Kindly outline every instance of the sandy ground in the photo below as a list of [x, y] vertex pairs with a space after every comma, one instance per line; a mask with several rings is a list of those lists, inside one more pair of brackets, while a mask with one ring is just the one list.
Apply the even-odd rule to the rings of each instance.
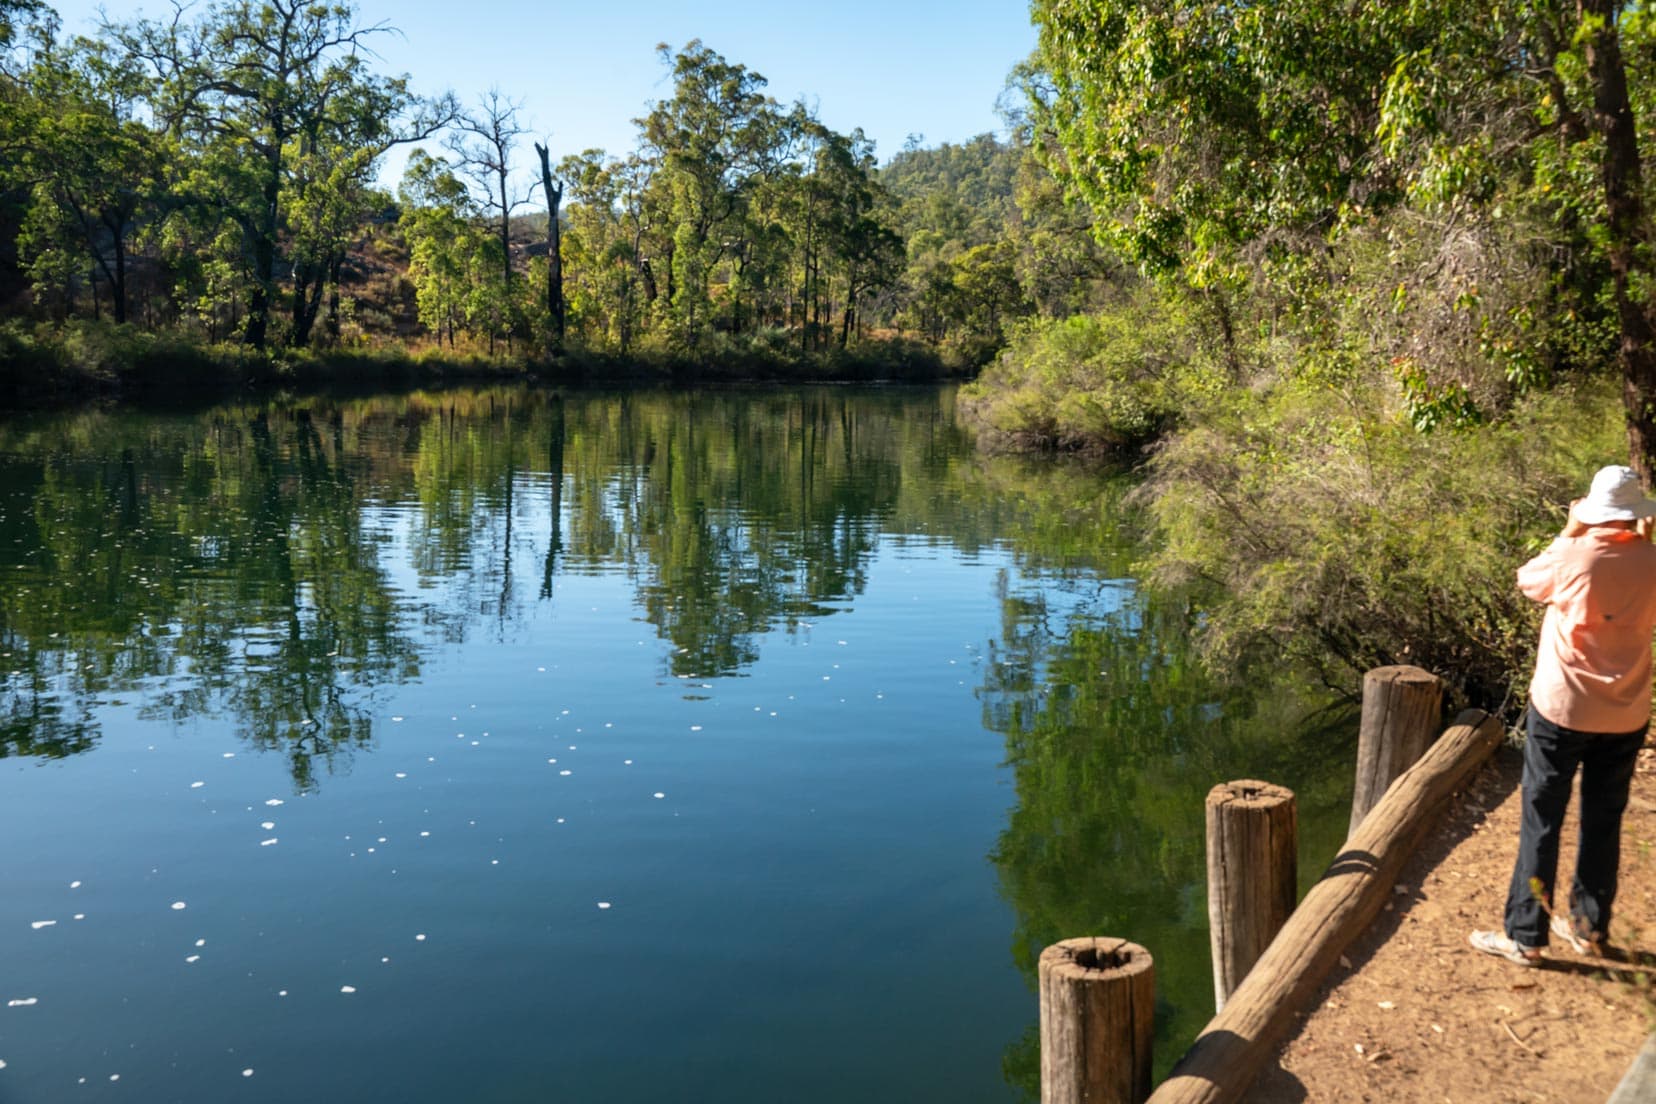
[[[1488, 1104], [1499, 1102], [1601, 1103], [1613, 1092], [1656, 1021], [1656, 746], [1646, 744], [1624, 824], [1620, 888], [1607, 960], [1585, 960], [1555, 938], [1541, 969], [1527, 969], [1474, 951], [1465, 942], [1471, 928], [1498, 928], [1517, 840], [1519, 754], [1505, 747], [1472, 783], [1401, 875], [1393, 903], [1354, 945], [1246, 1100], [1256, 1104], [1303, 1101], [1444, 1102]], [[1567, 887], [1574, 860], [1574, 798], [1560, 866], [1560, 886]]]

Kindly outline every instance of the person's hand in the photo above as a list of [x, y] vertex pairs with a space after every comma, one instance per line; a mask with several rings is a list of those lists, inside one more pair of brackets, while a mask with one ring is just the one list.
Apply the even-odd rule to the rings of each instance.
[[1565, 537], [1577, 537], [1583, 535], [1589, 527], [1577, 518], [1576, 510], [1582, 499], [1576, 499], [1571, 502], [1568, 512], [1567, 520], [1561, 535]]

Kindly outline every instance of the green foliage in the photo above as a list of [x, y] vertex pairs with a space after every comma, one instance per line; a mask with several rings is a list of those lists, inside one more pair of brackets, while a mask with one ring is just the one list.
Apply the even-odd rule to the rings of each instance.
[[1588, 472], [1617, 458], [1625, 446], [1615, 416], [1615, 396], [1607, 386], [1566, 387], [1520, 399], [1516, 418], [1471, 432], [1420, 434], [1400, 418], [1383, 378], [1338, 388], [1292, 383], [1238, 395], [1171, 440], [1152, 462], [1151, 511], [1165, 542], [1147, 566], [1161, 583], [1208, 582], [1203, 646], [1216, 663], [1228, 666], [1260, 651], [1292, 653], [1335, 680], [1384, 664], [1414, 663], [1448, 677], [1457, 700], [1486, 707], [1520, 705], [1539, 615], [1515, 590], [1512, 571], [1555, 531]]
[[1123, 453], [1148, 443], [1171, 428], [1186, 413], [1206, 403], [1219, 385], [1211, 368], [1204, 368], [1188, 317], [1149, 288], [1105, 313], [1021, 325], [1000, 358], [962, 391], [962, 414], [978, 425], [992, 443], [1010, 446]]

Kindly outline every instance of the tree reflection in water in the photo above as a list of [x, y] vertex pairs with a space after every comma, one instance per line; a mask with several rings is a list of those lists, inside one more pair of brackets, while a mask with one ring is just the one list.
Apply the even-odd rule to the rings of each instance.
[[[1289, 785], [1300, 795], [1303, 870], [1309, 878], [1343, 835], [1350, 740], [1343, 717], [1316, 712], [1324, 697], [1273, 681], [1222, 686], [1195, 662], [1189, 642], [1198, 617], [1190, 595], [1148, 593], [1131, 579], [1140, 539], [1123, 498], [1130, 481], [1079, 468], [978, 456], [954, 424], [951, 389], [826, 389], [561, 395], [507, 388], [358, 399], [311, 398], [225, 406], [189, 415], [98, 411], [0, 424], [0, 756], [65, 757], [93, 748], [112, 709], [164, 720], [226, 717], [246, 743], [286, 756], [296, 786], [312, 789], [374, 739], [375, 696], [418, 679], [433, 655], [482, 633], [502, 637], [535, 609], [556, 610], [561, 583], [582, 575], [621, 572], [631, 581], [637, 612], [664, 644], [666, 675], [737, 676], [754, 665], [766, 634], [793, 634], [851, 607], [881, 546], [939, 545], [964, 558], [1003, 549], [1017, 566], [1000, 577], [1001, 624], [979, 687], [985, 727], [1004, 739], [1016, 800], [991, 859], [1016, 917], [1012, 958], [1032, 984], [1039, 949], [1061, 937], [1109, 933], [1145, 943], [1157, 957], [1161, 1068], [1206, 1019], [1210, 1001], [1203, 895], [1203, 796], [1215, 782], [1252, 775]], [[1036, 1081], [1034, 1033], [1007, 1048], [1008, 1080], [1027, 1091]]]
[[[370, 702], [376, 687], [416, 680], [430, 647], [505, 628], [532, 602], [554, 601], [558, 572], [628, 571], [645, 618], [672, 647], [672, 674], [735, 674], [757, 659], [756, 638], [779, 627], [790, 631], [859, 593], [882, 525], [909, 509], [923, 529], [929, 490], [915, 481], [945, 477], [971, 455], [948, 413], [953, 393], [934, 389], [551, 395], [522, 388], [347, 400], [321, 398], [219, 407], [191, 415], [95, 411], [0, 426], [0, 755], [64, 756], [93, 747], [101, 734], [98, 707], [135, 699], [144, 717], [230, 716], [249, 743], [288, 754], [296, 784], [307, 788], [373, 738]], [[514, 585], [522, 564], [538, 567], [538, 585]]]
[[[981, 691], [985, 726], [1004, 735], [1018, 799], [993, 855], [1004, 893], [1017, 912], [1012, 955], [1033, 989], [1040, 950], [1062, 938], [1089, 935], [1123, 936], [1148, 947], [1157, 962], [1156, 1066], [1160, 1077], [1213, 1014], [1205, 892], [1205, 796], [1219, 782], [1254, 776], [1287, 785], [1297, 793], [1301, 830], [1301, 880], [1308, 886], [1343, 838], [1356, 722], [1349, 708], [1329, 706], [1327, 693], [1282, 682], [1280, 672], [1257, 671], [1249, 678], [1222, 681], [1202, 667], [1190, 644], [1199, 617], [1193, 595], [1142, 588], [1126, 576], [1139, 544], [1121, 482], [1109, 485], [1084, 514], [1072, 506], [1068, 516], [1090, 527], [1078, 540], [1100, 551], [1099, 574], [1078, 576], [1066, 587], [1001, 584], [1003, 624]], [[1027, 1097], [1039, 1096], [1038, 1028], [1034, 1024], [1005, 1054], [1006, 1077]], [[1064, 481], [1048, 481], [1048, 511], [1061, 511]]]

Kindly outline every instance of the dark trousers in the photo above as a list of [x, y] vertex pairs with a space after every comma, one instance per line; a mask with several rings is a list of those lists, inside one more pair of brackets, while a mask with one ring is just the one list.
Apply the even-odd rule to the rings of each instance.
[[1623, 734], [1585, 733], [1554, 724], [1530, 707], [1522, 777], [1522, 813], [1519, 848], [1505, 910], [1505, 931], [1514, 942], [1526, 948], [1540, 948], [1548, 943], [1548, 919], [1544, 906], [1551, 908], [1557, 868], [1561, 828], [1578, 764], [1581, 769], [1581, 798], [1578, 854], [1569, 910], [1578, 932], [1603, 938], [1607, 933], [1617, 887], [1621, 824], [1638, 753], [1644, 742], [1646, 729]]

